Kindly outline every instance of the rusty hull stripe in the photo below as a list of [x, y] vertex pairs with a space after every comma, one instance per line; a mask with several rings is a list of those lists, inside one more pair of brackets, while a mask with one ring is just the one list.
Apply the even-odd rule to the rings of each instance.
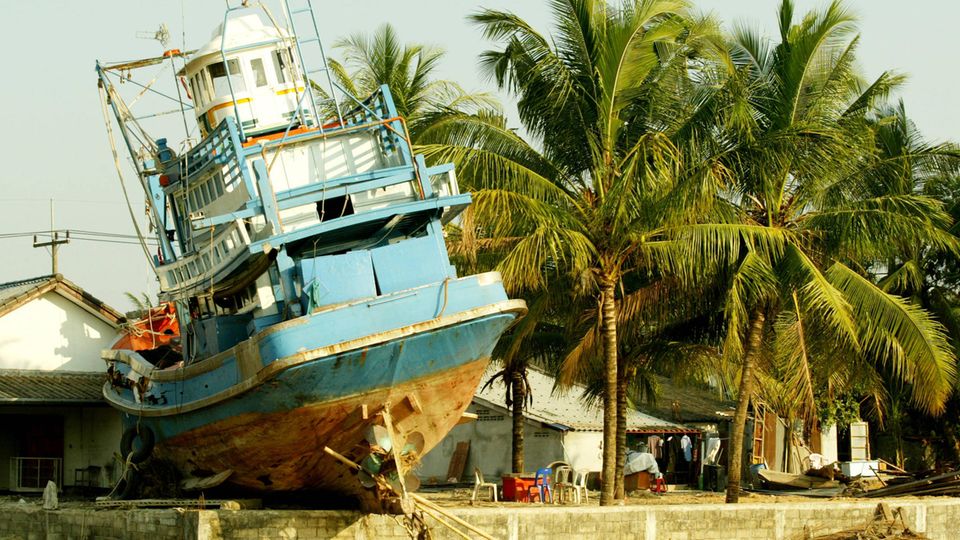
[[[395, 340], [410, 335], [434, 330], [482, 317], [504, 313], [517, 313], [519, 317], [527, 311], [525, 301], [513, 299], [466, 310], [450, 316], [429, 320], [352, 340], [301, 352], [272, 362], [258, 371], [254, 376], [245, 379], [225, 390], [191, 403], [160, 408], [150, 408], [130, 407], [124, 402], [116, 399], [108, 392], [104, 392], [105, 398], [115, 407], [128, 413], [146, 417], [167, 416], [176, 415], [200, 409], [243, 393], [281, 372], [292, 367], [306, 363], [315, 359], [335, 355], [355, 349], [360, 349]], [[248, 350], [238, 360], [242, 373], [244, 364], [249, 369], [255, 355], [259, 361], [259, 352], [252, 344], [266, 334], [262, 334], [246, 341]], [[140, 355], [126, 351], [117, 351], [115, 360], [128, 363], [139, 372], [131, 360], [139, 365], [148, 364]], [[177, 370], [164, 372], [165, 378], [157, 377], [158, 373], [152, 373], [156, 380], [181, 380], [185, 376]], [[237, 356], [241, 356], [241, 350], [237, 349]], [[150, 378], [150, 373], [140, 373]], [[109, 390], [109, 382], [104, 388]]]

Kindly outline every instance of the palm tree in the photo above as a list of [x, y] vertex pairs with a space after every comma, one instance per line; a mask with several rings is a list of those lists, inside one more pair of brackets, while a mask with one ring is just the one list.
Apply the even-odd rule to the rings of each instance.
[[563, 328], [556, 323], [556, 290], [538, 292], [525, 298], [529, 308], [528, 314], [498, 343], [493, 355], [503, 367], [494, 374], [483, 384], [484, 389], [499, 381], [505, 386], [505, 402], [512, 414], [512, 471], [516, 473], [524, 472], [524, 432], [525, 422], [523, 412], [525, 408], [532, 404], [535, 398], [527, 378], [528, 366], [533, 365], [547, 367], [553, 363], [553, 359], [562, 354], [564, 342]]
[[[348, 93], [361, 99], [377, 91], [384, 84], [388, 85], [399, 115], [406, 120], [413, 141], [434, 122], [450, 112], [464, 112], [469, 113], [485, 110], [499, 111], [500, 106], [493, 97], [485, 93], [468, 93], [454, 81], [434, 79], [434, 74], [444, 54], [442, 49], [414, 43], [402, 44], [394, 28], [389, 24], [384, 24], [371, 34], [357, 33], [338, 40], [333, 46], [343, 54], [343, 62], [328, 58], [328, 65], [337, 84]], [[326, 92], [315, 83], [314, 88], [326, 97]], [[345, 105], [352, 107], [356, 104], [352, 102]]]
[[616, 473], [619, 362], [617, 314], [625, 274], [659, 275], [660, 267], [679, 273], [689, 270], [672, 238], [694, 219], [694, 210], [704, 210], [713, 200], [723, 172], [715, 161], [705, 160], [679, 174], [684, 149], [671, 140], [699, 111], [696, 107], [709, 100], [683, 101], [692, 95], [691, 60], [709, 41], [711, 24], [685, 18], [686, 3], [672, 0], [636, 0], [615, 7], [589, 0], [555, 0], [550, 3], [557, 24], [551, 41], [512, 13], [486, 10], [471, 17], [489, 37], [502, 43], [504, 48], [483, 53], [482, 64], [501, 87], [517, 95], [520, 118], [534, 146], [509, 129], [501, 115], [450, 115], [418, 140], [425, 155], [457, 163], [459, 176], [475, 196], [464, 220], [476, 226], [462, 232], [474, 244], [482, 241], [507, 253], [497, 266], [512, 291], [536, 291], [573, 283], [573, 292], [593, 300], [602, 331], [597, 345], [603, 353], [604, 438], [601, 504], [612, 504]]
[[882, 290], [868, 276], [874, 262], [886, 260], [898, 244], [925, 245], [937, 250], [956, 250], [956, 241], [945, 231], [951, 221], [938, 202], [921, 194], [871, 193], [867, 188], [871, 179], [891, 167], [876, 153], [870, 112], [900, 80], [887, 72], [866, 86], [852, 67], [858, 38], [853, 35], [855, 19], [837, 2], [794, 23], [793, 1], [784, 0], [779, 9], [780, 43], [772, 47], [757, 34], [738, 26], [732, 36], [735, 76], [751, 91], [742, 105], [755, 121], [726, 131], [734, 147], [723, 160], [735, 174], [735, 188], [725, 196], [738, 220], [735, 231], [752, 231], [752, 238], [731, 245], [734, 267], [724, 309], [727, 327], [723, 355], [741, 364], [737, 409], [730, 437], [727, 502], [738, 501], [744, 428], [758, 373], [778, 372], [792, 395], [787, 397], [797, 415], [808, 419], [815, 416], [814, 395], [819, 386], [839, 384], [887, 365], [891, 376], [911, 384], [912, 403], [931, 414], [941, 410], [956, 378], [955, 359], [941, 327], [928, 313], [903, 298]]

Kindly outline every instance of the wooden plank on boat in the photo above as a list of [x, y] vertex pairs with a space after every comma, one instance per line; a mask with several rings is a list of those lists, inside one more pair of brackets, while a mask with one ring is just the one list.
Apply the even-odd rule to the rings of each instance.
[[221, 484], [234, 473], [232, 469], [228, 469], [215, 475], [200, 478], [194, 477], [184, 478], [180, 483], [181, 489], [185, 491], [192, 491], [210, 489]]
[[468, 423], [476, 421], [478, 419], [478, 415], [474, 413], [464, 411], [461, 416], [457, 423], [459, 425]]
[[215, 508], [236, 510], [243, 509], [258, 509], [262, 507], [262, 501], [258, 499], [204, 500], [198, 499], [141, 499], [137, 500], [96, 500], [95, 505], [101, 508], [170, 508], [174, 507], [191, 508]]
[[462, 476], [466, 463], [470, 446], [470, 440], [458, 442], [454, 453], [451, 459], [448, 469], [447, 478], [448, 482], [458, 482]]

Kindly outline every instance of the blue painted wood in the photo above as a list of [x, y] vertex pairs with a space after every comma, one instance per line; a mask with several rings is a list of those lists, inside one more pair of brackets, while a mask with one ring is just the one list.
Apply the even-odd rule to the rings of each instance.
[[[199, 428], [216, 424], [244, 414], [283, 411], [398, 385], [449, 370], [454, 370], [465, 364], [489, 357], [495, 344], [515, 316], [505, 314], [492, 316], [360, 350], [318, 359], [282, 372], [273, 379], [246, 393], [213, 406], [168, 417], [141, 417], [139, 421], [153, 428], [160, 441]], [[168, 406], [177, 404], [175, 383], [165, 390]], [[137, 421], [137, 416], [127, 414], [124, 422], [131, 424]]]
[[380, 247], [371, 250], [372, 261], [380, 291], [385, 294], [444, 280], [450, 276], [448, 272], [449, 263], [446, 251], [430, 235]]
[[315, 236], [319, 236], [330, 231], [350, 228], [365, 223], [391, 217], [397, 215], [411, 214], [433, 210], [438, 211], [446, 207], [467, 206], [471, 199], [469, 193], [453, 196], [395, 204], [383, 208], [350, 215], [334, 220], [324, 222], [287, 233], [273, 236], [267, 239], [251, 242], [249, 250], [254, 253], [262, 251], [264, 244], [280, 245]]
[[346, 302], [363, 298], [377, 297], [377, 286], [370, 251], [361, 250], [344, 254], [300, 259], [299, 264], [304, 293], [301, 297], [301, 303], [308, 312], [318, 307]]
[[[457, 279], [446, 252], [441, 220], [470, 204], [470, 194], [440, 197], [431, 189], [430, 176], [452, 171], [451, 164], [428, 167], [421, 156], [414, 156], [389, 89], [385, 86], [342, 116], [337, 123], [291, 134], [295, 119], [273, 139], [245, 146], [244, 127], [229, 115], [181, 158], [165, 157], [161, 169], [175, 181], [167, 187], [159, 186], [157, 174], [146, 174], [155, 217], [166, 218], [169, 198], [180, 198], [191, 188], [202, 196], [183, 207], [171, 207], [180, 253], [189, 258], [202, 249], [235, 249], [226, 244], [246, 246], [245, 254], [228, 259], [217, 274], [190, 277], [203, 283], [164, 292], [177, 303], [186, 365], [160, 375], [132, 351], [109, 361], [120, 377], [103, 392], [123, 412], [127, 426], [140, 422], [153, 428], [161, 445], [175, 436], [199, 436], [214, 449], [207, 456], [206, 468], [247, 467], [242, 485], [258, 487], [258, 473], [272, 464], [247, 462], [242, 452], [260, 449], [261, 441], [235, 435], [228, 444], [217, 430], [257, 426], [267, 415], [309, 410], [309, 421], [338, 425], [342, 417], [322, 418], [323, 411], [343, 411], [374, 398], [389, 402], [393, 389], [413, 392], [434, 400], [416, 405], [424, 410], [409, 414], [435, 444], [469, 402], [469, 395], [500, 336], [522, 311], [522, 303], [508, 302], [501, 282], [492, 274]], [[404, 165], [333, 178], [274, 192], [283, 183], [271, 178], [262, 154], [288, 144], [317, 145], [351, 133], [374, 134], [386, 162]], [[392, 202], [389, 194], [378, 207], [283, 233], [281, 211], [415, 181], [420, 200]], [[238, 235], [214, 247], [192, 234], [195, 229], [219, 227], [241, 221]], [[288, 451], [290, 466], [315, 465], [323, 458], [321, 448]], [[209, 204], [211, 199], [242, 185], [250, 198], [232, 201], [231, 206]], [[219, 214], [192, 219], [189, 213], [218, 207]], [[360, 441], [357, 431], [339, 442], [349, 449]], [[314, 477], [312, 487], [331, 486], [337, 479]], [[189, 472], [192, 458], [181, 453], [178, 465]], [[164, 249], [164, 259], [172, 261], [177, 249]], [[181, 452], [194, 452], [197, 447], [182, 443]], [[457, 395], [441, 395], [446, 388], [457, 388]], [[301, 184], [307, 179], [291, 177], [290, 184]], [[317, 425], [306, 423], [300, 429], [309, 431]], [[291, 445], [299, 448], [298, 430]], [[220, 46], [221, 56], [234, 51]], [[301, 477], [297, 469], [287, 479]], [[176, 442], [166, 448], [175, 454]]]

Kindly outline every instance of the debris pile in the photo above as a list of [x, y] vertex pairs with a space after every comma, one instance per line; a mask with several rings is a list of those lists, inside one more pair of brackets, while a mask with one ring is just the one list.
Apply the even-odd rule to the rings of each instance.
[[858, 497], [872, 498], [887, 497], [932, 495], [953, 496], [960, 495], [960, 471], [953, 471], [948, 473], [912, 481], [908, 478], [900, 479], [896, 482], [890, 482], [884, 487], [864, 492]]
[[877, 508], [875, 520], [863, 526], [834, 533], [814, 537], [809, 535], [806, 537], [816, 540], [884, 540], [903, 539], [928, 540], [927, 536], [912, 531], [904, 524], [901, 509], [897, 508], [893, 510], [885, 503], [880, 503]]

